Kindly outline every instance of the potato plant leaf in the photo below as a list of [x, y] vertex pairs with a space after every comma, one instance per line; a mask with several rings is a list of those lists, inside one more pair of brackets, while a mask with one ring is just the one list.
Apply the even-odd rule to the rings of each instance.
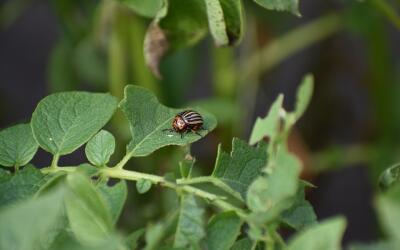
[[245, 198], [248, 187], [257, 176], [261, 173], [261, 169], [266, 166], [266, 146], [263, 142], [256, 147], [251, 147], [245, 142], [235, 137], [232, 142], [232, 151], [230, 155], [222, 150], [221, 145], [219, 147], [214, 170], [212, 174], [213, 177], [217, 177], [228, 185], [234, 190], [240, 193], [243, 198]]
[[277, 153], [275, 162], [269, 164], [268, 168], [264, 169], [266, 175], [258, 177], [250, 186], [247, 193], [247, 203], [250, 209], [254, 212], [253, 217], [255, 223], [261, 223], [265, 220], [272, 219], [279, 215], [279, 213], [288, 207], [292, 202], [290, 199], [295, 196], [298, 186], [298, 178], [300, 171], [300, 163], [298, 159], [287, 151], [283, 146]]
[[297, 91], [297, 95], [296, 99], [295, 110], [294, 112], [297, 120], [303, 115], [307, 108], [311, 100], [311, 99], [313, 92], [314, 80], [313, 75], [309, 74], [303, 78], [303, 79]]
[[73, 232], [75, 236], [81, 243], [91, 245], [108, 237], [113, 232], [113, 225], [110, 213], [105, 202], [99, 193], [86, 177], [83, 174], [73, 173], [67, 176], [67, 181], [68, 191], [65, 197], [65, 205], [72, 232]]
[[380, 221], [384, 231], [389, 237], [391, 239], [395, 241], [400, 245], [400, 231], [398, 230], [398, 226], [400, 222], [400, 185], [395, 185], [385, 193], [378, 196], [376, 200], [376, 206], [378, 214], [378, 217]]
[[214, 116], [204, 110], [194, 109], [201, 114], [204, 120], [204, 130], [199, 131], [201, 136], [191, 132], [184, 134], [182, 139], [180, 134], [163, 130], [172, 128], [172, 124], [174, 117], [183, 109], [177, 109], [169, 108], [159, 103], [157, 99], [153, 93], [139, 86], [130, 85], [125, 88], [125, 96], [120, 105], [124, 113], [130, 124], [132, 139], [127, 147], [127, 153], [132, 157], [147, 156], [159, 148], [170, 145], [184, 145], [195, 142], [203, 137], [215, 128], [217, 122]]
[[384, 171], [382, 173], [379, 177], [378, 183], [379, 183], [380, 188], [385, 190], [386, 189], [400, 182], [400, 164], [396, 164], [388, 168]]
[[0, 211], [0, 249], [43, 249], [43, 245], [53, 230], [61, 216], [63, 211], [62, 207], [63, 191], [59, 190], [53, 191], [35, 199], [28, 199], [5, 208]]
[[130, 8], [135, 12], [140, 15], [147, 17], [154, 17], [162, 6], [164, 1], [162, 0], [145, 0], [147, 1], [139, 0], [119, 0], [120, 2]]
[[305, 190], [305, 184], [300, 184], [295, 198], [293, 203], [289, 209], [285, 210], [282, 214], [281, 218], [282, 222], [288, 225], [296, 230], [301, 230], [307, 226], [317, 223], [316, 215], [312, 206], [305, 198], [304, 188]]
[[32, 131], [29, 124], [20, 124], [1, 130], [0, 133], [0, 165], [5, 167], [20, 166], [24, 166], [32, 159], [36, 152], [38, 148], [38, 143], [33, 139]]
[[105, 166], [108, 162], [115, 149], [115, 139], [113, 135], [109, 132], [105, 130], [100, 130], [95, 136], [90, 139], [86, 145], [85, 149], [85, 153], [90, 163], [96, 166]]
[[114, 225], [117, 221], [122, 211], [122, 210], [127, 198], [127, 193], [128, 193], [126, 181], [122, 180], [112, 186], [107, 185], [107, 183], [102, 183], [96, 186], [97, 189], [105, 202], [105, 204], [108, 209], [114, 223]]
[[2, 176], [3, 181], [0, 180], [0, 208], [7, 205], [32, 197], [47, 181], [50, 177], [41, 173], [38, 169], [31, 165], [28, 165], [21, 170], [16, 173], [12, 175], [7, 175], [8, 178]]
[[40, 101], [32, 116], [31, 125], [35, 139], [43, 149], [55, 155], [63, 155], [68, 154], [74, 151], [86, 142], [99, 130], [106, 124], [113, 114], [117, 106], [117, 102], [116, 98], [108, 94], [81, 92], [66, 92], [53, 94], [46, 97]]
[[240, 228], [242, 223], [239, 217], [233, 212], [225, 212], [217, 215], [212, 218], [208, 224], [207, 229], [207, 234], [206, 238], [207, 250], [230, 250], [234, 243], [236, 239], [240, 233]]
[[283, 95], [280, 95], [275, 101], [272, 105], [266, 117], [264, 118], [257, 118], [255, 123], [251, 134], [249, 144], [253, 145], [267, 137], [271, 143], [274, 141], [279, 131], [280, 112], [282, 108], [283, 99]]
[[329, 250], [341, 250], [341, 240], [344, 233], [345, 228], [346, 224], [346, 220], [341, 217], [337, 217], [332, 219], [326, 220], [320, 223], [321, 224], [316, 224], [296, 234], [289, 242], [288, 246], [288, 250], [322, 250], [320, 249]]
[[232, 250], [254, 250], [255, 248], [256, 243], [254, 242], [249, 238], [244, 238], [235, 242], [231, 249]]
[[186, 248], [193, 245], [197, 245], [202, 238], [205, 237], [204, 223], [203, 220], [204, 209], [198, 205], [194, 196], [190, 194], [186, 194], [181, 196], [181, 204], [179, 214], [177, 227], [175, 235], [174, 246], [176, 248]]
[[284, 11], [288, 11], [292, 13], [297, 16], [301, 16], [301, 15], [299, 11], [299, 0], [253, 0], [257, 3], [267, 9], [271, 10]]
[[136, 187], [137, 191], [141, 194], [143, 194], [150, 190], [150, 189], [152, 185], [152, 184], [149, 180], [141, 179], [136, 182]]

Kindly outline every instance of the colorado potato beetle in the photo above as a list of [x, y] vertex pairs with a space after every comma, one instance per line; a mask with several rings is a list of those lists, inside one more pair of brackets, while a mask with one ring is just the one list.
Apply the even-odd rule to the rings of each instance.
[[175, 116], [173, 121], [172, 124], [172, 129], [164, 129], [164, 131], [176, 132], [180, 134], [183, 139], [183, 135], [186, 131], [186, 133], [193, 132], [202, 137], [198, 132], [199, 130], [203, 130], [203, 119], [201, 115], [197, 112], [192, 110], [186, 110], [184, 111], [179, 113]]

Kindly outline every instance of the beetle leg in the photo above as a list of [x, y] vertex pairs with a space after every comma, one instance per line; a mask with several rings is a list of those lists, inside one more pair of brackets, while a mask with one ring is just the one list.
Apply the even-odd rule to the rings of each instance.
[[180, 133], [181, 139], [183, 139], [183, 133]]
[[161, 131], [166, 132], [164, 131], [173, 132], [176, 130], [170, 129], [164, 129]]
[[199, 133], [197, 131], [193, 131], [194, 133], [198, 135], [202, 138], [204, 137]]

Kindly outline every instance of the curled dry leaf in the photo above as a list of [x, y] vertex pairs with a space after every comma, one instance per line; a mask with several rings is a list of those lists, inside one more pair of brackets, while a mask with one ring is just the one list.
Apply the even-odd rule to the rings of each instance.
[[159, 69], [159, 64], [161, 60], [164, 55], [168, 50], [170, 46], [165, 33], [156, 21], [153, 21], [150, 25], [146, 34], [144, 42], [144, 49], [145, 59], [146, 63], [152, 72], [157, 78], [161, 79], [161, 75]]

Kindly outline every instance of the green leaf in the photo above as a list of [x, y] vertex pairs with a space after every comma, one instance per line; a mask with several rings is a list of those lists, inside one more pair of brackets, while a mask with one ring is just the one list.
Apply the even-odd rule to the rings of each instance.
[[229, 43], [224, 45], [234, 45], [238, 44], [241, 40], [243, 36], [243, 22], [244, 16], [243, 18], [242, 2], [239, 0], [218, 0], [220, 1], [224, 16], [226, 28], [226, 32], [229, 40]]
[[32, 131], [29, 124], [20, 124], [5, 129], [0, 131], [0, 165], [7, 167], [18, 166], [23, 166], [27, 164], [33, 157], [38, 149], [38, 145], [34, 139], [32, 133]]
[[234, 244], [237, 237], [240, 233], [240, 228], [242, 223], [239, 217], [233, 212], [225, 212], [217, 215], [212, 218], [207, 227], [207, 235], [206, 242], [208, 250], [229, 250]]
[[218, 153], [214, 170], [212, 176], [219, 178], [233, 189], [241, 194], [242, 197], [245, 198], [248, 187], [261, 172], [261, 170], [266, 164], [266, 145], [262, 143], [255, 147], [251, 147], [245, 142], [235, 137], [232, 142], [232, 151], [230, 155], [222, 150], [220, 145], [218, 149]]
[[257, 118], [251, 134], [249, 143], [252, 145], [260, 141], [265, 137], [268, 137], [270, 142], [273, 143], [279, 131], [280, 113], [282, 107], [283, 99], [283, 95], [279, 95], [278, 97], [272, 105], [268, 113], [268, 115], [264, 118]]
[[146, 63], [155, 75], [160, 77], [160, 73], [158, 67], [161, 60], [167, 52], [195, 44], [202, 39], [208, 32], [207, 17], [204, 1], [202, 0], [195, 0], [183, 2], [179, 0], [168, 0], [162, 7], [157, 14], [155, 19], [151, 25], [150, 25], [145, 37], [144, 47]]
[[83, 244], [93, 245], [97, 242], [106, 238], [113, 232], [113, 225], [110, 214], [105, 202], [102, 198], [99, 193], [86, 177], [77, 173], [72, 173], [67, 176], [67, 183], [69, 188], [65, 198], [65, 204], [69, 222], [72, 230], [76, 238]]
[[29, 165], [24, 168], [13, 175], [4, 175], [3, 173], [2, 181], [0, 181], [0, 207], [6, 206], [6, 205], [32, 197], [47, 181], [50, 177], [43, 174], [37, 169], [33, 165]]
[[301, 15], [299, 11], [299, 0], [253, 0], [257, 3], [267, 9], [271, 10], [284, 11], [288, 11], [292, 13], [297, 16], [301, 16]]
[[50, 95], [40, 101], [33, 114], [31, 124], [34, 136], [36, 140], [43, 149], [55, 155], [63, 155], [71, 153], [86, 142], [99, 130], [104, 126], [111, 117], [117, 106], [117, 102], [116, 98], [108, 94], [80, 92], [70, 92], [58, 93]]
[[394, 240], [400, 243], [400, 231], [398, 230], [398, 226], [400, 222], [400, 186], [396, 185], [387, 192], [378, 196], [376, 202], [376, 206], [378, 213], [378, 217], [384, 230], [389, 237]]
[[159, 249], [161, 240], [167, 235], [172, 228], [176, 226], [176, 222], [178, 214], [178, 213], [174, 211], [173, 213], [167, 216], [164, 220], [153, 225], [152, 224], [148, 225], [146, 231], [145, 235], [146, 247], [143, 249], [148, 250]]
[[127, 197], [127, 186], [126, 181], [122, 180], [112, 186], [107, 185], [107, 183], [103, 183], [99, 185], [96, 186], [97, 189], [105, 202], [106, 205], [108, 209], [114, 224], [116, 223], [121, 213], [126, 201]]
[[381, 241], [383, 242], [376, 242], [367, 244], [363, 243], [352, 243], [348, 248], [348, 250], [391, 250], [396, 249], [394, 244], [391, 242], [385, 242]]
[[296, 102], [295, 106], [295, 110], [294, 112], [297, 120], [303, 115], [307, 108], [311, 100], [312, 94], [313, 94], [313, 90], [314, 80], [312, 75], [308, 73], [303, 79], [297, 92]]
[[226, 30], [226, 26], [224, 18], [224, 15], [221, 4], [219, 0], [205, 0], [206, 7], [207, 11], [209, 26], [210, 31], [214, 39], [216, 46], [221, 46], [226, 45], [229, 43], [229, 39]]
[[395, 164], [395, 165], [390, 167], [383, 172], [380, 176], [378, 181], [380, 188], [385, 190], [391, 186], [400, 182], [400, 164]]
[[9, 171], [5, 170], [1, 168], [0, 169], [0, 185], [5, 182], [9, 180], [12, 176]]
[[143, 194], [150, 190], [150, 189], [152, 185], [152, 184], [149, 180], [143, 179], [139, 179], [136, 183], [136, 187], [137, 191], [141, 194]]
[[291, 227], [296, 230], [301, 230], [305, 227], [317, 223], [317, 219], [313, 207], [305, 198], [304, 188], [305, 190], [305, 184], [300, 184], [296, 196], [292, 205], [288, 210], [284, 211], [281, 218], [283, 222]]
[[63, 190], [57, 190], [42, 196], [36, 199], [30, 199], [2, 209], [0, 213], [0, 249], [43, 249], [43, 245], [48, 237], [51, 235], [54, 228], [61, 216], [63, 210], [62, 208]]
[[231, 250], [254, 250], [255, 248], [256, 243], [255, 243], [249, 238], [244, 238], [239, 240], [232, 246]]
[[137, 230], [136, 230], [127, 236], [126, 241], [126, 243], [129, 248], [130, 249], [134, 250], [137, 249], [139, 240], [145, 233], [146, 232], [144, 228], [142, 228]]
[[90, 139], [86, 145], [85, 150], [86, 155], [88, 159], [93, 165], [98, 166], [105, 166], [108, 162], [115, 149], [115, 139], [113, 135], [107, 131], [101, 129], [94, 137]]
[[147, 17], [154, 17], [161, 8], [163, 4], [163, 0], [145, 0], [147, 1], [139, 0], [119, 0], [122, 4], [126, 5], [138, 14]]
[[197, 203], [195, 197], [192, 195], [186, 194], [181, 197], [181, 203], [177, 227], [175, 235], [174, 246], [176, 248], [183, 248], [194, 245], [197, 245], [200, 241], [205, 235], [203, 217], [204, 209], [200, 207]]
[[283, 210], [293, 202], [289, 200], [296, 194], [298, 186], [298, 178], [300, 171], [300, 162], [296, 157], [288, 152], [286, 148], [282, 147], [277, 153], [275, 161], [271, 163], [266, 170], [265, 168], [266, 176], [259, 176], [249, 187], [247, 195], [247, 203], [249, 208], [254, 212], [255, 212], [253, 220], [256, 223], [263, 223], [264, 220], [268, 220], [275, 217]]
[[[178, 133], [165, 131], [162, 130], [172, 128], [172, 124], [174, 117], [183, 109], [172, 109], [160, 104], [154, 94], [147, 90], [141, 87], [132, 85], [128, 85], [125, 89], [125, 96], [120, 105], [130, 124], [131, 132], [133, 137], [127, 147], [127, 154], [132, 157], [146, 156], [160, 148], [169, 145], [185, 145], [201, 139], [199, 135], [192, 133], [187, 133], [182, 138]], [[199, 109], [195, 109], [203, 116], [205, 130], [198, 131], [203, 137], [215, 128], [216, 124], [216, 120], [214, 116], [205, 111]]]
[[296, 234], [289, 242], [288, 246], [288, 250], [322, 250], [320, 249], [329, 250], [341, 250], [341, 241], [346, 225], [346, 220], [341, 217], [337, 217], [332, 219], [326, 220], [320, 223], [310, 227]]

